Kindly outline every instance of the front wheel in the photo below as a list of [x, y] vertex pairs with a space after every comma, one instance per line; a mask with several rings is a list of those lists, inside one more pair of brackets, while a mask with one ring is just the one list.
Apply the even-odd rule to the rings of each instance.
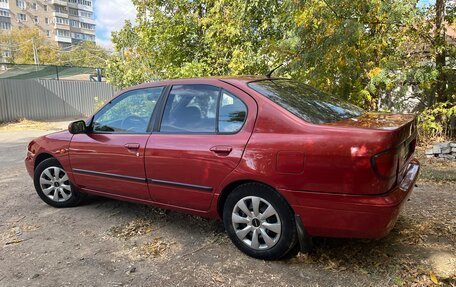
[[287, 256], [297, 246], [297, 235], [294, 216], [290, 207], [283, 197], [270, 187], [256, 183], [248, 183], [238, 187], [232, 192], [228, 196], [224, 206], [223, 217], [225, 228], [233, 243], [242, 251], [248, 255], [255, 258], [269, 260], [276, 260]]
[[78, 205], [83, 199], [85, 195], [77, 190], [71, 183], [65, 171], [58, 161], [52, 157], [43, 161], [36, 167], [34, 175], [34, 184], [36, 192], [43, 201], [49, 205], [60, 208], [63, 207], [72, 207]]

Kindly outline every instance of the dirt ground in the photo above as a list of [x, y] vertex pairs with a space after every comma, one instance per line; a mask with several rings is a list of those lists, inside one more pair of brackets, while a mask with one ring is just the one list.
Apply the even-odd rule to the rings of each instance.
[[[381, 240], [362, 240], [315, 238], [315, 251], [310, 255], [300, 254], [296, 257], [285, 261], [269, 262], [249, 258], [236, 249], [227, 237], [220, 222], [213, 221], [147, 206], [92, 197], [83, 206], [69, 209], [56, 209], [46, 205], [37, 196], [22, 162], [29, 139], [48, 132], [40, 130], [3, 129], [0, 133], [0, 199], [2, 206], [0, 210], [0, 286], [226, 286], [433, 286], [456, 286], [456, 181], [447, 175], [455, 172], [455, 166], [426, 161], [422, 178], [404, 209], [396, 226], [389, 236]], [[66, 126], [66, 123], [57, 123], [51, 127], [57, 129]], [[440, 180], [442, 174], [446, 176], [445, 181]]]

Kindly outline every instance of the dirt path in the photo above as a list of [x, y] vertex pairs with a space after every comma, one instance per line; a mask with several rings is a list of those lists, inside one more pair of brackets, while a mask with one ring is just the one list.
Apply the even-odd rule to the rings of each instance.
[[233, 246], [225, 234], [221, 223], [173, 212], [167, 212], [151, 207], [99, 198], [92, 198], [82, 207], [67, 209], [55, 209], [44, 204], [35, 193], [31, 181], [24, 168], [22, 160], [28, 140], [45, 132], [41, 131], [0, 132], [0, 201], [3, 205], [0, 209], [0, 286], [219, 286], [383, 286], [434, 285], [433, 280], [441, 285], [456, 286], [456, 183], [442, 184], [421, 181], [406, 206], [396, 227], [388, 237], [378, 241], [338, 239], [317, 239], [315, 253], [311, 255], [302, 255], [286, 261], [268, 262], [253, 259], [244, 255]]

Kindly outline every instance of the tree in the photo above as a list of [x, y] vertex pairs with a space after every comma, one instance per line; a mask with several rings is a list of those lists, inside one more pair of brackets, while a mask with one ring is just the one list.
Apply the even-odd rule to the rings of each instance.
[[277, 71], [277, 75], [290, 76], [351, 101], [368, 109], [401, 109], [406, 98], [414, 96], [425, 105], [433, 102], [435, 87], [448, 84], [438, 79], [441, 75], [433, 57], [443, 51], [450, 56], [448, 47], [444, 48], [433, 37], [434, 27], [431, 20], [434, 9], [424, 10], [416, 6], [416, 0], [369, 0], [363, 1], [341, 0], [309, 0], [305, 1], [289, 0], [278, 1], [204, 0], [173, 0], [169, 1], [155, 0], [139, 1], [134, 1], [137, 11], [136, 26], [128, 21], [120, 32], [113, 33], [112, 39], [117, 53], [108, 63], [107, 75], [110, 82], [121, 87], [158, 78], [166, 78], [223, 75], [252, 74], [262, 74], [281, 63], [288, 63], [285, 67]]
[[58, 47], [56, 43], [48, 40], [37, 28], [26, 28], [22, 29], [14, 29], [10, 31], [5, 31], [0, 34], [0, 48], [2, 51], [11, 51], [11, 57], [7, 60], [12, 63], [21, 64], [33, 64], [37, 63], [44, 64], [52, 64], [56, 62], [58, 51]]
[[103, 68], [106, 64], [109, 54], [106, 50], [92, 42], [81, 42], [71, 47], [71, 49], [60, 49], [56, 42], [49, 39], [40, 33], [37, 28], [24, 28], [20, 29], [14, 29], [10, 31], [5, 31], [0, 33], [0, 52], [10, 51], [12, 56], [6, 59], [9, 63], [22, 64], [63, 65], [97, 67]]
[[272, 64], [276, 63], [276, 52], [270, 50], [274, 43], [283, 38], [287, 25], [277, 21], [277, 13], [282, 14], [285, 6], [274, 0], [258, 1], [197, 0], [193, 1], [179, 0], [166, 1], [151, 0], [149, 1], [133, 1], [138, 10], [135, 27], [128, 21], [121, 31], [114, 33], [112, 38], [117, 55], [109, 61], [107, 72], [109, 80], [116, 85], [123, 86], [141, 82], [155, 78], [168, 78], [233, 74], [248, 74], [265, 73]]
[[59, 50], [58, 57], [56, 62], [60, 65], [83, 66], [87, 67], [91, 67], [102, 68], [106, 66], [106, 62], [109, 57], [109, 53], [103, 48], [90, 41], [83, 41], [68, 50]]

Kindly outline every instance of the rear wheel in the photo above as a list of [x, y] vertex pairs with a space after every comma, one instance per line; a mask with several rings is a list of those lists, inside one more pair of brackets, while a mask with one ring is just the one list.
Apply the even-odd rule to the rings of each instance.
[[34, 177], [34, 183], [36, 191], [42, 200], [49, 205], [56, 207], [70, 207], [78, 205], [86, 195], [76, 190], [76, 189], [71, 183], [65, 171], [58, 161], [52, 157], [43, 161], [36, 167]]
[[292, 211], [287, 202], [273, 189], [267, 186], [257, 183], [248, 183], [237, 187], [233, 192], [229, 194], [224, 205], [223, 218], [225, 228], [233, 243], [242, 251], [248, 255], [260, 259], [273, 260], [282, 258], [288, 255], [294, 248], [297, 244], [297, 235], [294, 216]]

